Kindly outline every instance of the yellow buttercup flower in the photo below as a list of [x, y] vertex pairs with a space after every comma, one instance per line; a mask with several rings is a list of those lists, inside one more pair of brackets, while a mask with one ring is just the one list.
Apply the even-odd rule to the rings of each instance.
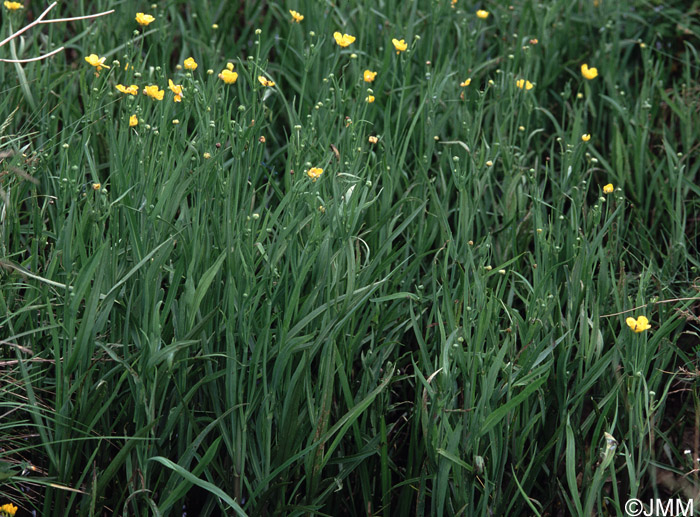
[[138, 94], [138, 86], [136, 85], [131, 85], [127, 87], [121, 84], [117, 84], [116, 87], [121, 93], [134, 95], [134, 96]]
[[134, 114], [135, 115], [131, 115], [129, 121], [129, 125], [130, 127], [134, 127], [138, 125], [139, 121], [136, 115]]
[[597, 68], [589, 68], [587, 64], [583, 64], [581, 67], [581, 72], [584, 78], [591, 80], [597, 77], [598, 73]]
[[262, 76], [258, 76], [258, 80], [263, 86], [268, 87], [274, 87], [276, 83], [270, 80], [269, 80], [263, 76], [261, 75]]
[[316, 167], [312, 167], [307, 171], [307, 175], [315, 182], [323, 173], [324, 172], [322, 168]]
[[101, 184], [99, 183], [93, 183], [92, 188], [96, 191], [100, 189], [101, 188]]
[[369, 70], [365, 70], [363, 74], [363, 78], [365, 82], [372, 82], [375, 80], [377, 73]]
[[379, 140], [377, 136], [369, 136], [368, 139], [369, 143], [376, 144], [378, 141]]
[[648, 320], [645, 316], [640, 316], [636, 319], [629, 317], [626, 320], [627, 325], [636, 333], [640, 333], [652, 327], [651, 326]]
[[610, 194], [614, 191], [614, 187], [612, 183], [608, 183], [610, 184], [606, 184], [603, 188], [603, 192], [606, 194]]
[[516, 86], [521, 89], [531, 90], [533, 87], [533, 83], [530, 82], [523, 79], [520, 79], [516, 81]]
[[584, 142], [588, 142], [591, 139], [591, 135], [589, 134], [584, 134], [581, 136], [581, 140]]
[[373, 103], [375, 101], [375, 97], [372, 95], [370, 95], [366, 97], [366, 102], [371, 103]]
[[149, 85], [144, 88], [143, 93], [155, 100], [162, 100], [164, 96], [164, 90], [160, 90], [157, 85]]
[[18, 2], [10, 1], [5, 0], [4, 5], [8, 10], [14, 10], [23, 9], [24, 5]]
[[224, 69], [221, 73], [218, 74], [218, 77], [227, 84], [233, 84], [237, 81], [238, 75], [237, 73], [232, 71], [228, 69]]
[[184, 67], [186, 70], [195, 71], [198, 66], [198, 65], [192, 57], [190, 57], [184, 60]]
[[467, 78], [462, 82], [460, 84], [461, 87], [465, 87], [470, 85], [471, 81], [471, 78]]
[[353, 43], [356, 39], [355, 37], [347, 34], [342, 34], [339, 32], [335, 32], [333, 36], [337, 44], [342, 47], [346, 47]]
[[407, 50], [407, 44], [404, 39], [399, 40], [394, 38], [392, 40], [392, 44], [393, 44], [397, 52], [395, 53], [399, 54], [399, 53]]
[[300, 23], [304, 18], [305, 17], [298, 12], [293, 10], [289, 10], [290, 13], [292, 17], [292, 22]]
[[476, 16], [481, 19], [487, 19], [489, 15], [489, 12], [485, 10], [480, 10], [476, 11]]
[[142, 26], [147, 26], [154, 21], [155, 21], [155, 17], [151, 15], [142, 13], [143, 12], [139, 12], [138, 14], [137, 12], [135, 19], [138, 24]]
[[101, 71], [103, 67], [104, 68], [109, 69], [110, 67], [104, 64], [106, 57], [99, 57], [95, 54], [91, 54], [85, 58], [86, 62], [95, 67], [97, 72]]
[[169, 89], [175, 94], [174, 101], [175, 102], [181, 102], [181, 100], [184, 95], [183, 96], [182, 86], [180, 85], [175, 85], [171, 79], [169, 79]]
[[[14, 517], [14, 516], [18, 509], [18, 507], [10, 503], [8, 503], [1, 506], [0, 507], [0, 514], [5, 515], [9, 517]], [[9, 2], [5, 2], [6, 5]]]

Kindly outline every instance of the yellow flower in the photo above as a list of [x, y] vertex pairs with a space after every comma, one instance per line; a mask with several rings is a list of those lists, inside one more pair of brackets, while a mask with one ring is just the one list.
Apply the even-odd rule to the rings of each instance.
[[462, 82], [460, 84], [461, 87], [465, 87], [470, 85], [471, 81], [471, 78], [467, 78]]
[[648, 321], [648, 319], [644, 316], [639, 316], [636, 320], [630, 316], [626, 320], [627, 325], [636, 333], [640, 333], [652, 327], [651, 326]]
[[606, 184], [603, 188], [603, 192], [606, 194], [610, 194], [614, 191], [614, 187], [613, 184], [609, 183], [610, 184]]
[[95, 67], [97, 72], [101, 71], [103, 67], [104, 68], [109, 69], [110, 67], [104, 64], [106, 57], [99, 57], [95, 54], [91, 54], [85, 58], [86, 62]]
[[139, 12], [138, 14], [137, 12], [135, 19], [139, 25], [143, 26], [147, 26], [154, 21], [155, 21], [155, 17], [151, 15], [142, 13], [143, 12]]
[[99, 183], [93, 183], [92, 188], [96, 191], [100, 189], [101, 188], [101, 184]]
[[228, 69], [224, 69], [221, 73], [218, 74], [218, 77], [227, 84], [233, 84], [237, 81], [238, 75], [236, 72], [232, 72], [232, 71]]
[[407, 45], [404, 39], [399, 40], [394, 38], [393, 37], [392, 42], [397, 52], [395, 53], [399, 54], [399, 53], [407, 50]]
[[135, 115], [131, 115], [129, 121], [129, 125], [130, 127], [134, 127], [138, 125], [139, 121], [136, 115], [134, 114]]
[[270, 87], [274, 87], [275, 85], [275, 83], [273, 81], [269, 80], [263, 76], [261, 75], [262, 76], [258, 76], [258, 80], [263, 86]]
[[314, 167], [307, 171], [307, 175], [315, 182], [323, 173], [324, 172], [322, 168]]
[[289, 10], [290, 13], [292, 17], [292, 22], [300, 23], [304, 18], [305, 17], [298, 12], [293, 10]]
[[226, 65], [226, 69], [229, 71], [233, 71], [234, 69], [234, 64], [230, 62], [229, 61]]
[[375, 97], [372, 95], [370, 95], [366, 97], [366, 102], [371, 103], [373, 103], [375, 101]]
[[198, 65], [192, 57], [190, 57], [184, 60], [184, 66], [186, 70], [195, 71], [198, 66]]
[[138, 86], [136, 85], [131, 85], [127, 87], [121, 84], [117, 84], [116, 87], [121, 93], [134, 95], [134, 96], [138, 94]]
[[590, 134], [584, 134], [581, 136], [581, 140], [584, 142], [588, 142], [590, 140], [591, 136]]
[[184, 95], [183, 96], [182, 86], [180, 85], [175, 85], [171, 79], [169, 79], [169, 89], [175, 94], [174, 101], [175, 102], [181, 102], [181, 100]]
[[[24, 8], [23, 4], [19, 3], [20, 2], [9, 1], [5, 0], [4, 5], [8, 10], [15, 10], [22, 9]], [[15, 506], [15, 510], [16, 512], [16, 508]]]
[[342, 34], [339, 32], [335, 32], [333, 36], [337, 44], [342, 47], [346, 47], [353, 43], [356, 39], [355, 37], [347, 34]]
[[516, 81], [516, 86], [521, 89], [525, 88], [526, 90], [530, 90], [533, 88], [533, 84], [529, 81], [527, 81], [523, 79], [520, 79]]
[[591, 80], [597, 77], [598, 73], [597, 68], [589, 68], [587, 64], [583, 64], [581, 67], [581, 72], [584, 78]]
[[485, 10], [480, 10], [476, 11], [476, 16], [481, 19], [487, 19], [489, 15], [489, 12]]
[[365, 70], [363, 74], [363, 77], [364, 81], [369, 83], [374, 81], [377, 74], [377, 72], [374, 72], [369, 70]]
[[[1, 506], [0, 507], [0, 514], [2, 514], [6, 515], [10, 517], [14, 517], [14, 516], [18, 509], [18, 507], [10, 503], [8, 503]], [[8, 2], [6, 2], [5, 1], [6, 7]], [[9, 6], [8, 9], [10, 9]], [[16, 2], [11, 2], [14, 3]]]
[[143, 93], [155, 100], [162, 100], [164, 96], [164, 90], [159, 90], [157, 85], [149, 85], [144, 88]]
[[378, 141], [378, 137], [376, 136], [369, 136], [368, 139], [369, 143], [376, 144]]

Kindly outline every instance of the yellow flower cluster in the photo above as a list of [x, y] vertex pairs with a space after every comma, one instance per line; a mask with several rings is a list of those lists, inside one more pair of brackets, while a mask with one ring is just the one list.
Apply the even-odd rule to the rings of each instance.
[[225, 84], [233, 84], [237, 81], [238, 75], [237, 73], [233, 71], [234, 67], [233, 63], [227, 63], [226, 67], [223, 71], [217, 75]]
[[626, 322], [630, 329], [636, 333], [640, 333], [652, 327], [650, 326], [648, 319], [644, 316], [640, 316], [636, 319], [631, 317], [626, 318]]
[[[0, 515], [6, 516], [9, 517], [14, 517], [18, 509], [18, 507], [10, 503], [9, 503], [1, 505], [0, 508]], [[5, 2], [6, 5], [9, 2]]]
[[406, 51], [408, 46], [404, 39], [399, 40], [394, 38], [393, 40], [392, 38], [392, 43], [396, 50], [397, 55], [401, 52]]
[[588, 64], [583, 64], [581, 67], [581, 72], [584, 78], [588, 80], [591, 80], [597, 77], [598, 73], [597, 68], [589, 68]]
[[155, 21], [155, 17], [151, 15], [142, 13], [143, 12], [139, 12], [138, 14], [137, 12], [135, 19], [138, 24], [142, 26], [147, 26], [154, 21]]
[[110, 67], [104, 64], [106, 57], [99, 57], [95, 54], [91, 54], [84, 59], [88, 62], [91, 66], [95, 67], [97, 72], [99, 72], [104, 68], [109, 69]]
[[342, 34], [339, 32], [335, 32], [333, 36], [337, 44], [342, 47], [347, 47], [357, 39], [355, 37], [347, 34]]
[[180, 85], [175, 85], [171, 79], [169, 79], [169, 89], [175, 94], [174, 98], [174, 102], [181, 102], [181, 100], [184, 95], [183, 96], [182, 86]]
[[143, 93], [149, 97], [155, 100], [163, 100], [164, 94], [164, 90], [160, 90], [157, 85], [149, 85], [144, 88]]
[[122, 93], [127, 94], [129, 94], [135, 96], [137, 95], [139, 90], [138, 86], [133, 84], [127, 87], [121, 84], [117, 84], [116, 89]]
[[307, 175], [315, 182], [323, 173], [324, 172], [322, 168], [316, 167], [312, 167], [307, 171]]
[[5, 0], [7, 1], [4, 1], [4, 6], [9, 10], [14, 10], [23, 9], [24, 5], [18, 2]]
[[300, 23], [304, 18], [305, 17], [298, 12], [293, 10], [289, 10], [290, 13], [292, 17], [292, 22]]
[[516, 86], [521, 89], [530, 90], [532, 89], [534, 85], [529, 81], [522, 79], [520, 79], [516, 81]]

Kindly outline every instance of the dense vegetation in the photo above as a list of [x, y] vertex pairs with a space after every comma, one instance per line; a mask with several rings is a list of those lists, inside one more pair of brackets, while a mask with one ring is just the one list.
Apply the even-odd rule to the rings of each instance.
[[[699, 2], [577, 0], [489, 2], [422, 0], [251, 2], [96, 2], [63, 1], [46, 16], [52, 19], [116, 10], [104, 17], [38, 25], [0, 48], [0, 59], [28, 59], [65, 46], [65, 50], [38, 62], [0, 64], [0, 502], [40, 515], [565, 515], [622, 515], [628, 498], [690, 498], [697, 494], [700, 447], [698, 253], [700, 229]], [[19, 9], [2, 8], [2, 39], [33, 20], [48, 6], [32, 0]]]

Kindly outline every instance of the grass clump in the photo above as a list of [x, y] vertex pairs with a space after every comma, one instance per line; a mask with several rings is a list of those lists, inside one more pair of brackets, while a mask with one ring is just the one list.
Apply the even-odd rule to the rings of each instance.
[[[316, 2], [213, 4], [98, 2], [88, 6], [96, 12], [116, 9], [108, 18], [46, 24], [0, 56], [19, 59], [46, 54], [62, 43], [66, 49], [44, 61], [0, 65], [0, 286], [0, 500], [43, 515], [319, 514], [618, 515], [628, 499], [692, 498], [698, 488], [698, 296], [697, 77], [698, 28], [682, 2], [516, 2], [512, 5], [453, 1], [326, 4]], [[26, 23], [35, 5], [2, 13], [3, 35]], [[92, 14], [62, 3], [60, 17]]]

